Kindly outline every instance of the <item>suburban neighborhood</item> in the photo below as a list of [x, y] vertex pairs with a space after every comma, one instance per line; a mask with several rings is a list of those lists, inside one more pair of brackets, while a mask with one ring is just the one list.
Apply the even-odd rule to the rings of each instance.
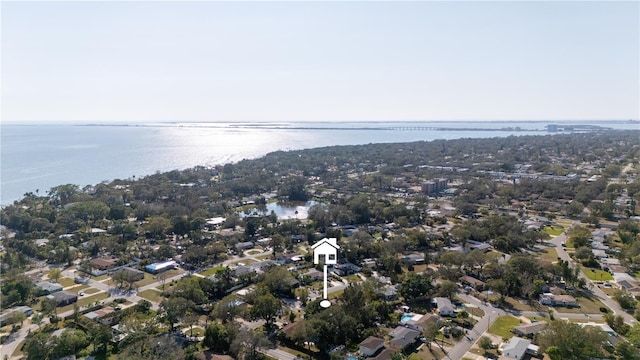
[[[639, 172], [640, 146], [637, 132], [603, 132], [599, 158], [589, 157], [588, 149], [580, 147], [581, 134], [511, 139], [473, 140], [474, 153], [465, 153], [465, 140], [417, 144], [412, 155], [397, 161], [366, 154], [409, 149], [409, 145], [355, 147], [363, 154], [340, 157], [328, 150], [277, 153], [260, 159], [211, 168], [203, 167], [138, 179], [118, 180], [81, 189], [73, 185], [61, 185], [45, 195], [30, 194], [2, 210], [2, 301], [0, 354], [7, 359], [135, 359], [152, 354], [165, 354], [165, 358], [212, 359], [552, 359], [637, 359], [640, 352], [640, 260]], [[516, 152], [520, 161], [505, 165]], [[496, 150], [502, 147], [516, 149], [512, 153]]]

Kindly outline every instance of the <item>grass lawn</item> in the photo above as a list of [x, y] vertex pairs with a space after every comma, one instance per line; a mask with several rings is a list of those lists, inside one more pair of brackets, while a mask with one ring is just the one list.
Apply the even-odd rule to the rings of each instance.
[[85, 290], [84, 289], [85, 294], [94, 294], [100, 292], [100, 290], [96, 288], [90, 287]]
[[558, 261], [558, 255], [556, 250], [552, 248], [547, 248], [538, 253], [540, 258], [543, 260], [549, 261], [553, 263]]
[[161, 292], [152, 289], [148, 289], [139, 293], [138, 296], [139, 296], [148, 300], [158, 303], [162, 301], [162, 297]]
[[512, 329], [520, 325], [520, 320], [512, 316], [501, 316], [494, 322], [488, 330], [491, 333], [500, 336], [504, 338], [509, 338], [513, 336], [511, 332]]
[[613, 280], [613, 279], [612, 275], [608, 272], [602, 270], [583, 267], [581, 267], [582, 271], [590, 280], [595, 281], [608, 281]]
[[560, 226], [555, 226], [551, 225], [553, 226], [545, 226], [543, 229], [543, 231], [551, 236], [557, 236], [563, 233], [564, 231], [564, 227]]
[[249, 255], [253, 255], [261, 253], [264, 250], [260, 249], [257, 249], [256, 248], [246, 251], [246, 254]]
[[77, 294], [81, 291], [84, 291], [90, 287], [89, 285], [79, 285], [81, 286], [74, 287], [70, 289], [68, 289], [66, 290]]
[[274, 257], [273, 256], [272, 254], [266, 254], [258, 256], [257, 256], [254, 258], [262, 260], [266, 259], [270, 259]]
[[606, 287], [602, 286], [599, 288], [607, 295], [611, 297], [616, 294], [619, 290], [615, 288], [610, 287]]
[[217, 266], [212, 268], [211, 268], [199, 273], [200, 274], [204, 276], [210, 276], [214, 275], [218, 272], [223, 270], [227, 267], [223, 266]]
[[59, 284], [66, 288], [67, 287], [74, 286], [75, 284], [74, 280], [69, 278], [63, 277], [61, 277], [58, 281]]
[[547, 306], [542, 305], [537, 301], [531, 301], [530, 303], [524, 302], [524, 303], [517, 299], [510, 297], [505, 297], [505, 301], [511, 305], [513, 309], [521, 311], [536, 311], [547, 312], [548, 310]]
[[429, 350], [426, 344], [416, 353], [410, 355], [408, 359], [412, 360], [423, 359], [430, 360], [445, 359], [445, 355], [439, 347], [434, 343], [432, 343], [432, 350]]
[[330, 293], [328, 293], [328, 299], [333, 299], [341, 297], [344, 292], [344, 289], [343, 289]]
[[96, 281], [100, 281], [110, 278], [108, 274], [103, 274], [105, 275], [101, 275], [96, 277], [92, 277], [93, 280]]
[[635, 276], [636, 278], [640, 279], [640, 271], [636, 273]]
[[577, 302], [580, 304], [580, 308], [573, 308], [557, 307], [556, 310], [560, 313], [575, 313], [598, 314], [604, 314], [599, 310], [601, 306], [602, 307], [608, 308], [607, 306], [596, 298], [576, 297]]
[[349, 281], [350, 282], [360, 282], [363, 280], [357, 275], [349, 275], [347, 276], [343, 276], [343, 279], [345, 279]]
[[206, 331], [202, 328], [198, 327], [193, 327], [193, 329], [187, 328], [182, 330], [189, 336], [194, 336], [199, 337], [204, 336], [205, 332]]
[[281, 346], [279, 346], [278, 349], [286, 352], [301, 358], [304, 359], [306, 359], [310, 356], [304, 353], [287, 347]]
[[467, 307], [465, 310], [470, 314], [479, 317], [483, 317], [485, 313], [484, 312], [483, 310], [477, 307]]

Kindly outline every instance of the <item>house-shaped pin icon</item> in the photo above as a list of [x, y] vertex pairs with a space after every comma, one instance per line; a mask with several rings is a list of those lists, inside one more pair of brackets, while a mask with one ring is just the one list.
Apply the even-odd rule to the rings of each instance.
[[337, 251], [339, 248], [336, 238], [325, 238], [312, 245], [312, 249], [314, 250], [314, 264], [319, 264], [322, 257], [324, 264], [337, 264]]

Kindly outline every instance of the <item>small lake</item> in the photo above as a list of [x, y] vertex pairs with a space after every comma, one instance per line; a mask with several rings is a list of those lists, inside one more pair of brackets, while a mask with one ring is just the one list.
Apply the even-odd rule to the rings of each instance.
[[262, 211], [257, 207], [251, 209], [246, 212], [240, 212], [239, 214], [242, 218], [253, 214], [260, 215], [269, 215], [273, 211], [279, 219], [307, 219], [309, 208], [314, 205], [321, 204], [320, 202], [314, 201], [308, 201], [306, 202], [286, 202], [288, 203], [275, 202], [266, 204], [266, 211], [263, 207]]

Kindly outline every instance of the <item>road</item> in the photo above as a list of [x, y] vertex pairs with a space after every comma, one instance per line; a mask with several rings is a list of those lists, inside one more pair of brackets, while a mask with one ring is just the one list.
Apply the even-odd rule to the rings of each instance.
[[[608, 296], [594, 283], [581, 272], [580, 273], [580, 278], [584, 279], [587, 284], [591, 284], [591, 290], [594, 295], [608, 307], [612, 310], [614, 314], [622, 316], [627, 324], [633, 325], [637, 321], [633, 316], [627, 313], [621, 308], [617, 302]], [[564, 233], [557, 236], [550, 241], [554, 245], [559, 258], [568, 262], [573, 266], [577, 266], [574, 262], [561, 244], [566, 241], [566, 234]]]
[[472, 296], [460, 293], [455, 295], [465, 303], [473, 305], [483, 310], [485, 314], [467, 334], [474, 340], [470, 341], [463, 337], [447, 354], [447, 358], [453, 360], [458, 360], [463, 358], [466, 353], [470, 350], [473, 345], [488, 329], [498, 317], [509, 315], [507, 312], [499, 308], [495, 308], [489, 305], [485, 305], [483, 302]]

